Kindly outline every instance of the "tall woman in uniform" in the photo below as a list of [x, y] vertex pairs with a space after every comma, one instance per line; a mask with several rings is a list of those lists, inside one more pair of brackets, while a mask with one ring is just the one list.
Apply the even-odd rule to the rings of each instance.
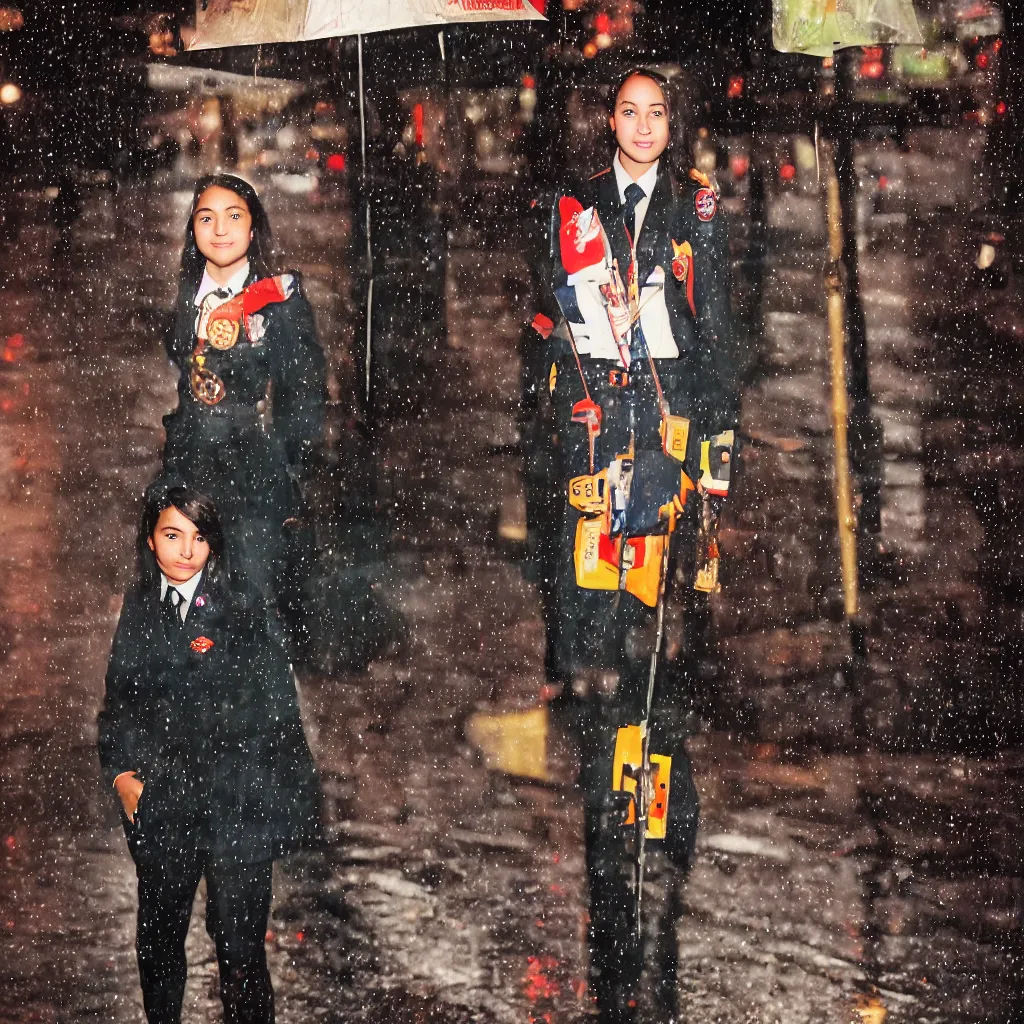
[[215, 173], [197, 181], [185, 231], [174, 320], [166, 339], [168, 355], [179, 371], [177, 409], [164, 419], [167, 436], [164, 456], [165, 472], [177, 475], [215, 502], [223, 519], [225, 534], [242, 574], [295, 625], [302, 562], [311, 559], [310, 545], [304, 542], [302, 486], [310, 450], [323, 433], [326, 397], [324, 356], [317, 337], [313, 313], [296, 272], [277, 273], [272, 236], [265, 209], [251, 184], [233, 175]]
[[[560, 675], [591, 698], [582, 710], [588, 877], [591, 903], [591, 966], [596, 994], [606, 1020], [632, 1021], [644, 951], [630, 938], [626, 905], [632, 899], [623, 873], [624, 833], [608, 806], [616, 728], [644, 718], [662, 555], [668, 545], [668, 578], [694, 586], [692, 566], [704, 493], [723, 494], [737, 409], [727, 365], [730, 323], [729, 262], [726, 230], [715, 191], [705, 176], [687, 170], [689, 153], [672, 129], [685, 127], [686, 110], [674, 110], [669, 81], [651, 70], [635, 69], [614, 90], [609, 122], [616, 146], [611, 165], [556, 197], [551, 223], [553, 291], [564, 317], [565, 346], [547, 375], [557, 422], [564, 513], [557, 583], [555, 661]], [[672, 754], [667, 837], [649, 844], [649, 865], [663, 859], [666, 871], [662, 955], [672, 960], [676, 883], [687, 874], [695, 845], [698, 803], [685, 746], [685, 716], [665, 668], [666, 655], [683, 644], [677, 630], [668, 629], [662, 650], [651, 720], [652, 751]], [[666, 972], [664, 999], [673, 1000], [675, 971]], [[704, 565], [705, 582], [713, 585], [711, 565]]]

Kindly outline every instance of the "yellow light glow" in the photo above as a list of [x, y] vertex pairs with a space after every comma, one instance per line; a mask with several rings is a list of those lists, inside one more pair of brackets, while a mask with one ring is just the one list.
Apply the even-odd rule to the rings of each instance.
[[9, 82], [0, 86], [0, 103], [7, 105], [12, 105], [18, 102], [22, 97], [22, 91], [20, 87], [14, 83]]

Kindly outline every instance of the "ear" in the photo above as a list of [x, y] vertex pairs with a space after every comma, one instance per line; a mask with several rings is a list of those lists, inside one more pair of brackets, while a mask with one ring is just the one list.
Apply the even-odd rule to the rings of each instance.
[[611, 130], [614, 134], [616, 130], [616, 123], [614, 115], [609, 115], [609, 125]]
[[147, 543], [151, 551], [155, 551], [155, 546], [154, 541], [152, 535], [147, 538]]

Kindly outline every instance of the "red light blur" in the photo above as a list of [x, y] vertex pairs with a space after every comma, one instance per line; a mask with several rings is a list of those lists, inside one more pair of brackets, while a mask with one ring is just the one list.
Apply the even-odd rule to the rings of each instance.
[[880, 175], [878, 180], [878, 184], [880, 189], [884, 189], [888, 187], [888, 179], [886, 175]]
[[877, 80], [883, 77], [885, 72], [885, 68], [883, 62], [879, 60], [865, 60], [860, 67], [860, 74], [862, 78], [873, 80]]
[[340, 153], [332, 153], [326, 160], [326, 169], [333, 172], [341, 172], [345, 170], [346, 163], [344, 154]]
[[738, 98], [743, 95], [745, 81], [743, 75], [735, 75], [730, 77], [727, 89], [727, 97], [731, 99]]
[[995, 112], [997, 116], [1001, 117], [1005, 115], [1007, 111], [1007, 105], [1005, 101], [999, 100], [995, 105]]
[[789, 163], [781, 165], [779, 173], [781, 179], [785, 181], [790, 181], [794, 179], [796, 175], [796, 169], [794, 165]]
[[536, 81], [533, 75], [529, 74], [524, 74], [521, 80], [523, 88], [532, 89], [536, 87]]
[[731, 172], [737, 179], [742, 178], [746, 175], [749, 169], [749, 158], [743, 154], [737, 154], [730, 157], [729, 163]]
[[422, 149], [424, 142], [424, 110], [422, 102], [414, 105], [413, 115], [416, 147]]
[[605, 12], [601, 12], [596, 15], [594, 24], [597, 34], [607, 34], [610, 32], [611, 22], [609, 15]]
[[984, 70], [988, 68], [990, 64], [990, 55], [986, 51], [982, 51], [975, 55], [975, 62], [977, 69]]

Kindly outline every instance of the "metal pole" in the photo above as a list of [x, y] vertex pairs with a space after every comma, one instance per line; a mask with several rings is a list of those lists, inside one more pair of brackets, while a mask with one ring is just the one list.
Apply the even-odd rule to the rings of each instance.
[[835, 448], [835, 487], [845, 612], [847, 619], [851, 621], [858, 611], [858, 584], [856, 518], [854, 513], [848, 437], [849, 405], [846, 369], [846, 331], [847, 327], [843, 254], [842, 210], [840, 200], [840, 190], [832, 144], [826, 141], [823, 145], [829, 248], [829, 261], [825, 271], [825, 284], [828, 301], [833, 432]]
[[371, 211], [367, 185], [367, 146], [365, 102], [363, 36], [360, 32], [357, 37], [359, 107], [361, 143], [361, 195], [364, 208], [366, 246], [367, 292], [365, 351], [364, 361], [365, 369], [364, 393], [367, 409], [370, 408], [372, 371], [372, 341], [373, 265], [371, 235]]

